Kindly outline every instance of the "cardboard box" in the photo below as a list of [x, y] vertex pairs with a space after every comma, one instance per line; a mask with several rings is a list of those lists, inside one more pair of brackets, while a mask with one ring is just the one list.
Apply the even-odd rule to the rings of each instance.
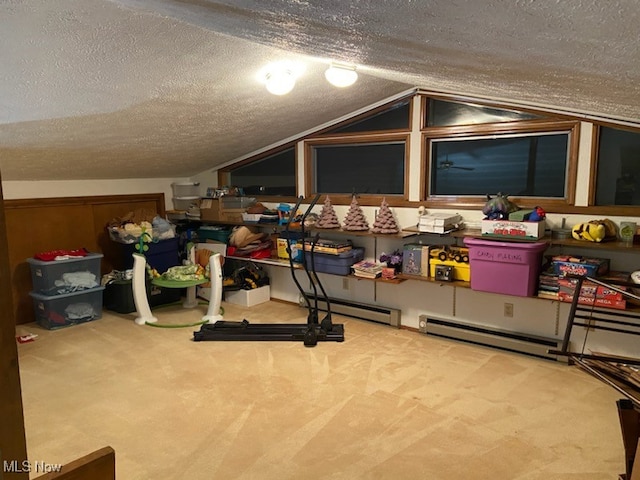
[[554, 271], [557, 275], [575, 274], [576, 275], [595, 277], [605, 275], [609, 272], [609, 259], [594, 258], [590, 258], [578, 256], [562, 255], [557, 255], [552, 257], [552, 263]]
[[200, 203], [200, 216], [201, 220], [208, 221], [217, 221], [222, 220], [221, 216], [220, 207], [220, 203], [219, 199], [203, 198]]
[[[622, 293], [588, 281], [583, 281], [579, 296], [590, 297], [606, 298], [615, 301], [620, 301], [625, 299], [625, 297]], [[559, 291], [569, 295], [573, 295], [575, 291], [575, 287], [577, 283], [577, 279], [559, 278], [558, 281]], [[618, 286], [619, 289], [626, 290], [626, 287], [622, 287]]]
[[279, 237], [277, 240], [277, 252], [278, 258], [285, 259], [289, 259], [289, 255], [287, 252], [287, 245], [290, 244], [290, 248], [293, 256], [293, 261], [298, 263], [302, 262], [303, 250], [303, 246], [301, 240], [296, 240], [283, 238]]
[[544, 220], [539, 222], [523, 222], [504, 220], [482, 220], [481, 225], [481, 232], [483, 236], [502, 238], [509, 239], [537, 240], [544, 236], [546, 224]]
[[[586, 305], [595, 305], [596, 307], [600, 307], [618, 309], [626, 309], [626, 300], [616, 300], [609, 298], [604, 298], [589, 296], [584, 296], [580, 295], [578, 301], [579, 304]], [[558, 294], [558, 299], [562, 302], [571, 303], [573, 300], [573, 295], [567, 293], [567, 292], [560, 291]]]
[[251, 307], [263, 303], [270, 301], [270, 285], [266, 285], [255, 289], [230, 291], [226, 292], [225, 291], [224, 300], [229, 303], [247, 307]]

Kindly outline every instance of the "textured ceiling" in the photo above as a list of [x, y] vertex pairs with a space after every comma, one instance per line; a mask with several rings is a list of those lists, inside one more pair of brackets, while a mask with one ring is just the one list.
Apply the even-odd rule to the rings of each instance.
[[[242, 0], [222, 1], [192, 0], [0, 0], [0, 169], [3, 180], [85, 179], [189, 176], [240, 157], [414, 87], [550, 106], [610, 118], [640, 122], [640, 49], [637, 41], [640, 12], [637, 1], [517, 0], [467, 2], [453, 0], [357, 1], [329, 0], [307, 1]], [[307, 67], [293, 92], [283, 98], [268, 94], [255, 76], [268, 62], [285, 59], [302, 61]], [[358, 64], [360, 77], [356, 86], [338, 90], [325, 82], [323, 72], [331, 58]]]

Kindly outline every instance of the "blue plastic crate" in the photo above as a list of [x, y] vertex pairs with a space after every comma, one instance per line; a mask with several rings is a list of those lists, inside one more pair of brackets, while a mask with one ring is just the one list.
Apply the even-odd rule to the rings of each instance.
[[[351, 272], [351, 266], [364, 259], [364, 248], [355, 247], [348, 251], [336, 255], [321, 253], [314, 253], [314, 262], [316, 272], [326, 273], [338, 275], [349, 275]], [[311, 269], [311, 252], [305, 252], [305, 258], [308, 268]]]

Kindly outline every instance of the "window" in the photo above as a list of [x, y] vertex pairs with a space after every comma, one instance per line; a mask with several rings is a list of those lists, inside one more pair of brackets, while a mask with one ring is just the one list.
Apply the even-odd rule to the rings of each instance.
[[431, 141], [430, 183], [429, 196], [461, 196], [494, 194], [500, 191], [513, 197], [542, 197], [564, 199], [566, 194], [568, 148], [570, 132], [558, 132], [545, 134], [504, 135], [487, 137], [469, 137], [461, 139], [439, 139]]
[[579, 122], [575, 120], [466, 103], [427, 99], [425, 117], [427, 126], [423, 128], [423, 197], [433, 207], [472, 207], [484, 205], [487, 195], [494, 195], [500, 192], [507, 194], [522, 207], [541, 206], [550, 210], [574, 204]]
[[374, 142], [320, 144], [316, 143], [310, 145], [309, 149], [313, 174], [312, 191], [316, 193], [331, 194], [389, 195], [405, 195], [405, 187], [406, 135], [402, 140], [393, 140]]
[[640, 206], [640, 132], [603, 126], [599, 128], [597, 158], [597, 173], [595, 195], [595, 205], [602, 206], [621, 205]]
[[501, 109], [478, 105], [455, 102], [433, 99], [429, 99], [427, 109], [427, 120], [426, 125], [429, 127], [470, 125], [496, 123], [528, 120], [545, 118], [535, 114], [511, 110]]
[[404, 130], [408, 131], [410, 128], [410, 111], [411, 99], [406, 99], [398, 103], [387, 107], [377, 113], [365, 115], [363, 118], [351, 121], [335, 129], [329, 130], [330, 134], [345, 133], [355, 133], [379, 131], [400, 130]]
[[278, 152], [231, 169], [226, 172], [228, 176], [221, 184], [227, 184], [243, 188], [246, 195], [291, 196], [296, 196], [296, 161], [295, 148], [291, 147], [285, 150]]

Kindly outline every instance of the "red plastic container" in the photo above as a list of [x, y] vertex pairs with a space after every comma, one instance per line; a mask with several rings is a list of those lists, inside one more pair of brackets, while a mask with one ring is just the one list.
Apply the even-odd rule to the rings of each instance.
[[469, 248], [470, 270], [470, 277], [471, 289], [476, 290], [518, 296], [536, 296], [538, 280], [542, 263], [542, 255], [548, 246], [547, 242], [522, 243], [493, 241], [465, 237], [464, 242]]

